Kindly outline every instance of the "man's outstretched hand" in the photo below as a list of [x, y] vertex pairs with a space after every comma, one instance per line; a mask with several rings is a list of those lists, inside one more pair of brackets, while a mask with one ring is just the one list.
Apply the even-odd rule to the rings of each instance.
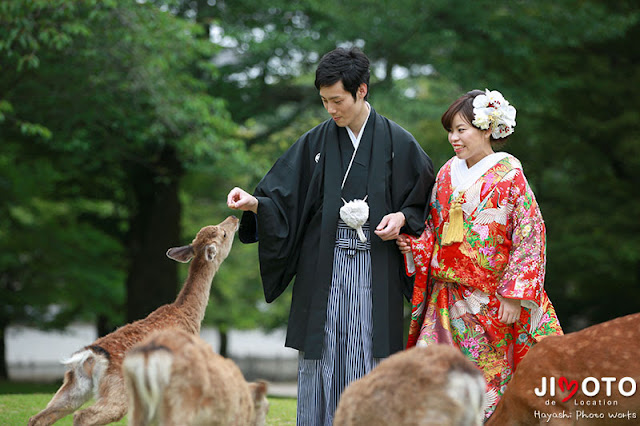
[[229, 193], [227, 197], [227, 203], [228, 207], [235, 210], [250, 211], [257, 214], [258, 202], [257, 198], [238, 187], [234, 187]]

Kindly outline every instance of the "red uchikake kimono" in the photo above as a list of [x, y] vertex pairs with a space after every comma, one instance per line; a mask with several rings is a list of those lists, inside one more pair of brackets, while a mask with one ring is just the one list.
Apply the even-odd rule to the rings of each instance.
[[[408, 274], [416, 274], [412, 303], [412, 316], [407, 347], [440, 343], [455, 345], [483, 371], [487, 384], [487, 404], [484, 416], [489, 417], [494, 410], [520, 360], [524, 357], [533, 344], [548, 335], [562, 335], [562, 330], [554, 309], [544, 289], [545, 261], [545, 228], [539, 207], [523, 173], [521, 163], [512, 155], [497, 153], [485, 172], [462, 193], [463, 227], [463, 242], [442, 246], [443, 225], [449, 221], [449, 210], [454, 190], [451, 177], [452, 167], [459, 167], [462, 160], [453, 157], [439, 171], [433, 191], [425, 232], [418, 238], [412, 238], [411, 247], [415, 268], [407, 261]], [[511, 325], [506, 325], [497, 320], [501, 296], [522, 300], [520, 319]]]

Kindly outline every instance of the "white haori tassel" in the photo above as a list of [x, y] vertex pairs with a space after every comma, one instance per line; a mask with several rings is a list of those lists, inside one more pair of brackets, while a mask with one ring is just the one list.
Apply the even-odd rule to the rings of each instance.
[[369, 215], [369, 207], [366, 201], [366, 197], [362, 200], [357, 199], [347, 202], [343, 199], [344, 204], [340, 209], [340, 218], [350, 227], [356, 230], [361, 242], [366, 242], [367, 239], [363, 232], [362, 227], [368, 219]]

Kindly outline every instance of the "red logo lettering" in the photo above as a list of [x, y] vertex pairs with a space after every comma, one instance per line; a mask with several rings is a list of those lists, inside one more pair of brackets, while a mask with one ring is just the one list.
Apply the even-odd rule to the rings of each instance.
[[569, 392], [569, 395], [562, 400], [562, 402], [566, 402], [574, 396], [577, 392], [578, 388], [578, 384], [577, 380], [572, 380], [570, 383], [566, 377], [563, 376], [559, 378], [558, 383], [559, 387], [562, 392], [567, 391]]

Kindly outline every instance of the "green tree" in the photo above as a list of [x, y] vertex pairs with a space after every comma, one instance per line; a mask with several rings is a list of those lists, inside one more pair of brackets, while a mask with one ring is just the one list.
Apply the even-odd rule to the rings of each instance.
[[548, 230], [547, 288], [563, 322], [569, 330], [639, 310], [640, 226], [637, 220], [640, 204], [636, 198], [627, 196], [637, 188], [638, 178], [631, 172], [638, 167], [638, 129], [632, 124], [640, 118], [640, 92], [639, 55], [634, 47], [639, 33], [640, 10], [636, 2], [625, 1], [613, 3], [595, 0], [591, 1], [546, 2], [510, 2], [493, 6], [483, 2], [474, 2], [474, 7], [485, 8], [483, 19], [473, 19], [473, 9], [451, 10], [451, 16], [445, 19], [452, 35], [451, 51], [433, 63], [435, 67], [466, 88], [499, 88], [518, 109], [518, 127], [507, 148], [522, 160], [527, 174], [542, 207]]
[[500, 89], [518, 109], [518, 130], [505, 148], [520, 157], [541, 205], [548, 227], [548, 289], [568, 330], [638, 310], [638, 273], [640, 262], [637, 201], [632, 197], [637, 180], [630, 171], [637, 165], [637, 133], [630, 124], [638, 119], [638, 63], [635, 46], [640, 11], [635, 1], [608, 2], [597, 0], [489, 2], [485, 0], [470, 2], [401, 0], [343, 2], [310, 0], [263, 2], [240, 0], [236, 2], [176, 2], [178, 13], [194, 16], [213, 30], [214, 40], [226, 49], [218, 58], [223, 75], [215, 88], [227, 98], [233, 118], [246, 126], [245, 140], [254, 155], [268, 156], [272, 161], [303, 131], [322, 116], [312, 84], [313, 67], [321, 54], [340, 44], [360, 45], [373, 60], [372, 99], [375, 107], [413, 132], [439, 167], [450, 154], [437, 119], [455, 97], [473, 88]]
[[[567, 329], [638, 310], [638, 281], [640, 277], [639, 202], [634, 199], [638, 152], [639, 84], [637, 48], [639, 9], [634, 1], [570, 0], [566, 1], [456, 2], [449, 0], [354, 1], [317, 0], [157, 1], [122, 5], [115, 2], [57, 0], [13, 1], [0, 2], [0, 163], [0, 185], [7, 195], [0, 205], [0, 290], [7, 301], [0, 327], [21, 316], [52, 321], [86, 312], [86, 300], [101, 300], [88, 310], [114, 322], [123, 299], [139, 312], [129, 312], [128, 318], [140, 316], [175, 294], [175, 264], [154, 254], [191, 238], [199, 228], [230, 214], [223, 201], [232, 184], [251, 189], [279, 155], [305, 131], [326, 117], [313, 86], [313, 71], [320, 55], [340, 44], [361, 46], [373, 61], [371, 101], [376, 109], [411, 130], [439, 167], [451, 154], [438, 119], [453, 98], [472, 88], [500, 89], [518, 109], [518, 128], [506, 148], [520, 158], [541, 205], [548, 228], [548, 290]], [[286, 316], [286, 300], [268, 309], [260, 304], [255, 246], [237, 245], [216, 279], [207, 318], [221, 328], [281, 323]], [[135, 299], [157, 296], [148, 306]], [[145, 289], [142, 283], [156, 282], [158, 288]]]
[[[4, 333], [8, 325], [15, 322], [35, 322], [49, 326], [60, 326], [84, 309], [80, 307], [88, 301], [100, 300], [101, 304], [89, 303], [100, 314], [113, 316], [112, 308], [124, 298], [122, 292], [112, 286], [113, 281], [119, 280], [120, 252], [114, 240], [79, 220], [84, 213], [100, 214], [110, 208], [107, 204], [79, 198], [67, 203], [59, 201], [56, 188], [62, 181], [60, 171], [41, 153], [36, 141], [43, 143], [52, 137], [51, 130], [39, 123], [36, 118], [14, 110], [12, 94], [13, 89], [28, 80], [40, 63], [40, 51], [47, 50], [58, 52], [69, 47], [72, 38], [87, 33], [88, 27], [73, 18], [73, 8], [64, 7], [62, 2], [50, 2], [51, 9], [37, 24], [33, 17], [42, 11], [45, 2], [32, 2], [28, 5], [17, 2], [3, 2], [0, 6], [0, 69], [2, 76], [0, 87], [0, 183], [3, 195], [0, 210], [0, 296], [3, 303], [0, 307], [0, 377], [7, 378], [4, 344]], [[69, 281], [79, 283], [75, 291], [69, 291]]]
[[[7, 250], [1, 266], [3, 301], [11, 302], [3, 307], [2, 326], [25, 319], [59, 325], [82, 314], [99, 316], [105, 332], [125, 319], [115, 313], [127, 301], [126, 321], [136, 319], [176, 297], [177, 265], [163, 256], [166, 249], [180, 243], [181, 207], [178, 191], [185, 173], [202, 165], [233, 169], [234, 162], [243, 163], [242, 150], [232, 136], [235, 130], [222, 100], [206, 94], [206, 82], [215, 76], [216, 69], [208, 62], [216, 47], [201, 38], [202, 28], [150, 5], [109, 2], [39, 1], [31, 2], [9, 1], [0, 5], [0, 48], [2, 124], [2, 160], [9, 168], [0, 176], [14, 198], [4, 198], [0, 242]], [[20, 181], [29, 169], [38, 181], [29, 186]], [[32, 285], [34, 278], [51, 286], [42, 290]], [[53, 262], [55, 268], [38, 267], [43, 260]], [[58, 246], [58, 253], [45, 257]], [[25, 237], [36, 234], [41, 240]]]

